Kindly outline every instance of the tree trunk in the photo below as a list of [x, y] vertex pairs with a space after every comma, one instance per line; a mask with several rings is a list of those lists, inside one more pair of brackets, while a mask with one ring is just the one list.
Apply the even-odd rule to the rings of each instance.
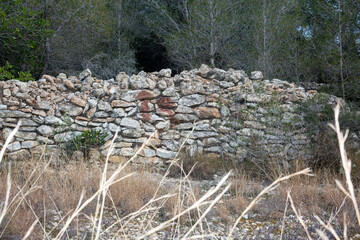
[[340, 77], [342, 89], [342, 96], [344, 100], [345, 98], [345, 91], [344, 82], [343, 65], [343, 51], [342, 40], [343, 42], [342, 35], [342, 30], [341, 15], [342, 9], [341, 4], [341, 0], [338, 0], [338, 16], [339, 34], [339, 59]]
[[266, 0], [263, 0], [263, 71], [264, 77], [267, 77], [267, 42], [267, 30], [266, 26], [267, 24], [266, 7]]
[[[43, 62], [43, 68], [40, 77], [47, 73], [49, 65], [49, 58], [51, 49], [50, 46], [50, 39], [47, 35], [46, 39], [44, 51]], [[45, 0], [44, 11], [44, 18], [47, 22], [48, 18], [48, 0]]]
[[214, 11], [213, 0], [211, 0], [209, 1], [210, 7], [210, 62], [213, 68], [214, 66], [215, 68], [215, 57], [216, 49], [215, 25], [215, 20]]

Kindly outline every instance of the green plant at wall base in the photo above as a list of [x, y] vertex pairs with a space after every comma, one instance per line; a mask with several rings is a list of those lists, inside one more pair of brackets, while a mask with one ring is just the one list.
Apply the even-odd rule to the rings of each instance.
[[107, 135], [109, 134], [101, 132], [101, 130], [91, 129], [92, 130], [87, 130], [82, 132], [81, 135], [75, 137], [69, 144], [72, 144], [68, 147], [73, 150], [82, 151], [84, 155], [84, 160], [87, 160], [89, 156], [89, 152], [91, 148], [98, 148], [105, 144]]

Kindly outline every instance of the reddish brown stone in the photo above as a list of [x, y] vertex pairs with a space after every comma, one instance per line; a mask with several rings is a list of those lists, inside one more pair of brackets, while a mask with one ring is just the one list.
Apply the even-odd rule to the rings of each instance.
[[158, 105], [162, 108], [173, 108], [178, 106], [179, 105], [175, 102], [169, 97], [164, 97], [160, 99], [159, 99], [157, 103], [158, 103]]
[[18, 110], [26, 113], [31, 113], [32, 111], [32, 110], [27, 108], [23, 108]]
[[11, 106], [7, 109], [12, 110], [14, 110], [12, 111], [18, 110], [19, 107], [17, 106]]
[[88, 118], [92, 118], [96, 112], [96, 107], [92, 108], [86, 113], [86, 115]]
[[151, 122], [152, 118], [151, 119], [151, 114], [149, 113], [141, 113], [140, 115], [142, 119], [142, 120]]
[[144, 90], [140, 91], [138, 94], [137, 92], [136, 99], [137, 100], [150, 99], [155, 98], [154, 94], [150, 91], [146, 90]]
[[81, 107], [85, 107], [87, 103], [86, 101], [80, 98], [73, 96], [70, 100], [70, 102], [76, 105]]
[[217, 108], [201, 107], [197, 107], [199, 108], [195, 108], [194, 111], [198, 117], [202, 119], [217, 118], [221, 118], [221, 115], [218, 109]]
[[217, 102], [218, 100], [218, 99], [211, 96], [207, 97], [206, 98], [206, 102]]
[[44, 111], [40, 110], [34, 110], [33, 109], [32, 114], [37, 115], [44, 117], [48, 116], [47, 115]]
[[175, 112], [174, 111], [170, 109], [158, 108], [156, 112], [158, 115], [163, 116], [171, 116], [175, 115]]
[[160, 139], [152, 138], [151, 138], [148, 143], [148, 146], [156, 147], [160, 146], [162, 142], [161, 141]]
[[36, 104], [36, 100], [33, 98], [30, 98], [26, 99], [26, 102], [30, 105], [35, 105]]
[[64, 84], [67, 88], [71, 90], [75, 90], [75, 87], [73, 83], [69, 80], [64, 80]]
[[45, 79], [53, 84], [54, 84], [55, 78], [55, 77], [48, 75], [44, 75], [40, 78]]
[[175, 114], [174, 116], [172, 116], [169, 118], [170, 122], [170, 127], [171, 129], [175, 127], [176, 125], [180, 124], [180, 121], [175, 118]]
[[150, 112], [154, 109], [152, 109], [153, 107], [152, 103], [149, 100], [145, 100], [141, 102], [139, 108], [140, 112]]

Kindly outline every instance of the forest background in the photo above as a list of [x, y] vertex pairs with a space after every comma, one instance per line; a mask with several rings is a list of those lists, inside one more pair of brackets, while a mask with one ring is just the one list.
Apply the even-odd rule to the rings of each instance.
[[105, 80], [114, 77], [121, 71], [131, 74], [143, 70], [149, 72], [171, 67], [174, 73], [198, 67], [203, 63], [222, 69], [233, 68], [247, 71], [260, 70], [266, 79], [278, 78], [292, 82], [314, 82], [327, 84], [322, 90], [360, 104], [360, 0], [354, 0], [117, 0], [0, 0], [0, 81], [15, 78], [25, 81], [36, 79], [45, 74], [56, 74], [60, 72], [74, 75], [85, 68], [90, 68], [94, 75]]

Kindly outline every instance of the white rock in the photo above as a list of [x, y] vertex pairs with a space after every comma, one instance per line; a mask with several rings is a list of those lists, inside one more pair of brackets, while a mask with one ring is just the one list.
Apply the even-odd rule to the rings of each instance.
[[9, 151], [16, 151], [20, 149], [21, 149], [21, 145], [20, 142], [16, 141], [16, 142], [9, 144], [7, 148]]
[[170, 151], [163, 149], [157, 148], [156, 151], [156, 155], [161, 158], [168, 159], [173, 159], [176, 155], [178, 153], [171, 151]]
[[41, 126], [36, 129], [38, 133], [44, 136], [48, 136], [52, 135], [53, 131], [53, 128], [49, 126], [45, 125], [43, 125]]
[[27, 149], [35, 147], [39, 145], [39, 142], [35, 141], [24, 141], [23, 143], [22, 141], [21, 147], [25, 149]]
[[56, 117], [52, 116], [48, 116], [46, 117], [45, 118], [45, 124], [54, 125], [54, 124], [58, 125], [62, 125], [65, 123], [62, 120]]
[[129, 118], [123, 118], [120, 123], [120, 126], [128, 128], [140, 129], [140, 123], [136, 120]]
[[255, 80], [262, 80], [263, 78], [263, 73], [260, 71], [255, 71], [251, 72], [251, 74], [250, 79]]
[[92, 74], [90, 70], [91, 69], [87, 69], [85, 70], [79, 74], [79, 79], [82, 80], [83, 80], [88, 77], [91, 77], [91, 73]]
[[197, 94], [192, 94], [194, 95], [190, 95], [182, 97], [179, 101], [179, 105], [182, 105], [190, 107], [193, 106], [199, 105], [205, 102], [206, 99], [205, 96]]
[[156, 154], [155, 150], [149, 148], [145, 148], [147, 149], [144, 149], [144, 156], [147, 157], [152, 157], [156, 156]]
[[159, 75], [161, 77], [171, 77], [172, 70], [168, 68], [169, 69], [164, 69], [160, 70]]
[[132, 75], [129, 80], [129, 84], [131, 89], [148, 89], [149, 87], [149, 85], [145, 77], [137, 75]]

